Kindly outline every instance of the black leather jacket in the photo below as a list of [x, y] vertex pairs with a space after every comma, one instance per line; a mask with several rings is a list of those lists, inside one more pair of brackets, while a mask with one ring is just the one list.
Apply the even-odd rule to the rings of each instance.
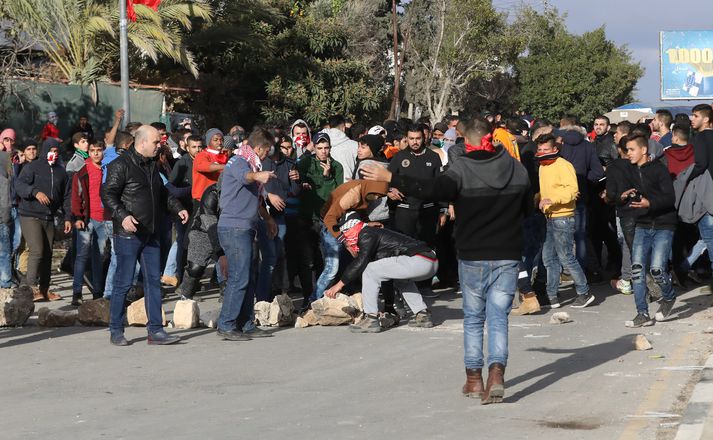
[[406, 256], [423, 255], [430, 258], [436, 258], [435, 252], [425, 243], [395, 231], [381, 228], [376, 228], [365, 226], [359, 234], [357, 245], [359, 248], [358, 256], [347, 266], [342, 276], [341, 281], [346, 284], [354, 281], [361, 276], [366, 267], [370, 262], [386, 258], [404, 255]]
[[133, 235], [122, 227], [121, 223], [127, 216], [131, 215], [139, 222], [137, 226], [137, 234], [152, 234], [157, 233], [167, 207], [175, 215], [183, 209], [181, 203], [169, 194], [163, 183], [156, 165], [156, 160], [143, 157], [132, 146], [128, 151], [112, 161], [107, 168], [106, 180], [101, 189], [101, 199], [105, 208], [110, 210], [113, 221], [114, 233], [125, 236]]
[[[213, 250], [213, 258], [215, 260], [224, 254], [220, 245], [217, 230], [217, 225], [220, 213], [220, 208], [219, 204], [221, 189], [221, 179], [215, 184], [211, 185], [206, 188], [202, 195], [199, 207], [193, 214], [190, 224], [190, 231], [198, 231], [207, 234], [211, 246]], [[186, 241], [187, 246], [190, 242], [190, 235]]]

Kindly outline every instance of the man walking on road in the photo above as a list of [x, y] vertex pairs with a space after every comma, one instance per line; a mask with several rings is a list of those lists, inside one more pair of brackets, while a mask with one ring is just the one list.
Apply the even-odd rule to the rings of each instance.
[[[527, 170], [501, 146], [492, 145], [489, 123], [481, 118], [464, 122], [465, 153], [444, 172], [433, 179], [419, 179], [404, 175], [394, 174], [379, 166], [364, 166], [362, 175], [365, 179], [386, 181], [406, 195], [413, 195], [423, 200], [453, 201], [456, 215], [455, 239], [458, 255], [460, 280], [463, 296], [466, 382], [462, 391], [467, 397], [480, 397], [482, 405], [502, 402], [504, 394], [504, 373], [508, 357], [508, 318], [517, 284], [518, 269], [522, 246], [522, 222], [526, 214], [533, 206]], [[483, 385], [482, 370], [484, 363], [483, 344], [484, 326], [488, 323], [488, 372], [487, 386]]]
[[154, 345], [173, 344], [181, 339], [177, 336], [168, 334], [163, 330], [161, 304], [160, 279], [160, 250], [159, 229], [167, 208], [178, 216], [184, 224], [188, 221], [188, 213], [175, 198], [169, 195], [159, 174], [156, 158], [161, 146], [161, 139], [157, 129], [144, 124], [136, 131], [134, 147], [112, 161], [108, 167], [106, 180], [101, 190], [101, 199], [104, 207], [110, 210], [114, 224], [114, 244], [116, 248], [117, 265], [110, 305], [110, 341], [113, 345], [124, 346], [129, 344], [124, 335], [124, 320], [126, 313], [126, 296], [132, 284], [136, 263], [140, 261], [144, 281], [145, 303], [148, 319], [148, 343]]

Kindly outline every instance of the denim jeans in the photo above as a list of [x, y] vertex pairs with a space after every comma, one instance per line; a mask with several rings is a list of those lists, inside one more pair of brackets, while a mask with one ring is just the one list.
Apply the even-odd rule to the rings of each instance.
[[184, 241], [188, 225], [180, 222], [182, 221], [176, 221], [173, 223], [176, 236], [171, 246], [168, 254], [165, 268], [162, 275], [169, 276], [174, 276], [180, 278], [183, 273], [183, 269], [185, 265], [185, 256]]
[[674, 230], [664, 230], [648, 229], [637, 227], [635, 231], [634, 241], [632, 249], [632, 281], [637, 313], [648, 314], [648, 304], [646, 296], [647, 291], [646, 278], [647, 268], [655, 283], [661, 287], [662, 295], [665, 300], [671, 300], [675, 298], [675, 294], [668, 269], [668, 263], [671, 251]]
[[[95, 290], [94, 295], [97, 297], [103, 295], [105, 281], [103, 276], [104, 268], [104, 261], [106, 245], [113, 230], [111, 221], [99, 221], [90, 219], [83, 230], [77, 230], [77, 245], [74, 264], [73, 293], [81, 295], [83, 280], [83, 276], [85, 272], [87, 261], [91, 261], [92, 284]], [[116, 264], [115, 260], [110, 263], [109, 270], [107, 274], [107, 280], [113, 280], [113, 274]], [[95, 241], [98, 252], [93, 252], [92, 242]]]
[[587, 208], [586, 204], [583, 200], [579, 200], [576, 202], [575, 215], [574, 240], [575, 246], [576, 258], [582, 271], [586, 271], [587, 265]]
[[254, 283], [255, 281], [251, 274], [253, 240], [255, 239], [256, 231], [252, 229], [244, 229], [229, 227], [218, 227], [218, 235], [221, 246], [228, 261], [228, 277], [221, 310], [218, 320], [217, 329], [221, 331], [243, 330], [252, 316], [254, 303], [245, 299], [253, 297]]
[[[705, 242], [707, 249], [713, 249], [713, 215], [709, 214], [705, 214], [698, 222], [698, 227], [701, 239]], [[713, 267], [713, 258], [712, 256], [711, 261], [712, 269]]]
[[324, 259], [324, 268], [317, 281], [312, 295], [310, 298], [310, 303], [322, 298], [325, 290], [327, 290], [337, 275], [339, 268], [339, 258], [341, 246], [337, 239], [328, 231], [326, 227], [322, 223], [320, 230], [322, 255]]
[[12, 239], [12, 247], [13, 253], [17, 252], [20, 246], [22, 237], [21, 230], [20, 220], [20, 216], [17, 210], [14, 206], [11, 211], [12, 215], [13, 222]]
[[284, 216], [276, 218], [278, 233], [273, 239], [268, 239], [266, 226], [263, 220], [259, 221], [257, 227], [257, 240], [261, 258], [259, 268], [256, 295], [256, 301], [266, 301], [271, 302], [273, 298], [272, 293], [272, 285], [273, 273], [278, 261], [278, 256], [283, 255], [284, 239], [286, 232], [286, 226]]
[[575, 288], [578, 295], [586, 295], [589, 291], [586, 277], [583, 270], [575, 256], [573, 251], [575, 231], [575, 217], [569, 217], [547, 218], [546, 237], [542, 252], [544, 264], [547, 270], [547, 294], [552, 303], [558, 302], [557, 295], [560, 279], [560, 265], [566, 269], [572, 277], [575, 284]]
[[707, 249], [707, 245], [703, 240], [699, 239], [695, 244], [691, 250], [688, 257], [683, 260], [680, 266], [682, 270], [686, 271], [690, 270], [695, 263], [703, 254]]
[[114, 242], [117, 259], [116, 272], [114, 278], [114, 288], [110, 300], [110, 330], [113, 337], [123, 333], [126, 313], [126, 296], [132, 286], [137, 261], [140, 261], [143, 278], [144, 298], [148, 321], [147, 328], [149, 333], [154, 333], [163, 329], [162, 320], [160, 281], [160, 243], [158, 234], [134, 234], [129, 236], [119, 235], [114, 235]]
[[8, 288], [12, 286], [12, 243], [11, 224], [0, 223], [0, 288]]
[[519, 260], [485, 261], [459, 260], [459, 278], [463, 297], [464, 327], [464, 362], [467, 369], [484, 368], [483, 340], [484, 332], [484, 325], [487, 324], [488, 347], [488, 366], [498, 362], [507, 366], [508, 352], [508, 315], [511, 309], [514, 296], [516, 290]]

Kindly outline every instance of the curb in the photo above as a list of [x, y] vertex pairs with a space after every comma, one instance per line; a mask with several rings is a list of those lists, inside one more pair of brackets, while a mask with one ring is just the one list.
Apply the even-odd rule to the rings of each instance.
[[711, 430], [713, 430], [713, 395], [713, 355], [710, 355], [706, 363], [701, 371], [701, 377], [699, 381], [695, 386], [690, 399], [684, 412], [682, 420], [676, 435], [675, 440], [703, 440], [705, 432], [708, 432], [705, 437], [709, 439]]

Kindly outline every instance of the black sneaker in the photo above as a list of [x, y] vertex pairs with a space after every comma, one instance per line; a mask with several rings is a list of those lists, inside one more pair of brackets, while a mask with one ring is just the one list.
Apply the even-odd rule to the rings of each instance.
[[363, 314], [361, 319], [356, 323], [350, 325], [349, 328], [351, 332], [356, 333], [377, 333], [383, 330], [376, 315], [367, 314]]
[[269, 331], [264, 330], [257, 327], [255, 327], [251, 330], [243, 333], [244, 334], [250, 338], [257, 338], [272, 337], [273, 333]]
[[574, 302], [571, 305], [572, 308], [584, 308], [591, 304], [594, 301], [595, 297], [591, 294], [588, 294], [584, 295], [578, 295]]
[[123, 334], [119, 334], [121, 335], [114, 335], [110, 336], [110, 342], [112, 345], [119, 346], [126, 346], [130, 345], [128, 341], [126, 339]]
[[226, 331], [218, 330], [217, 335], [221, 338], [225, 340], [234, 341], [248, 341], [252, 339], [245, 334], [241, 332], [234, 330], [230, 331]]
[[659, 308], [655, 315], [655, 320], [661, 322], [667, 320], [671, 313], [673, 306], [675, 302], [675, 298], [669, 301], [665, 300], [661, 300]]
[[413, 319], [409, 321], [408, 325], [411, 327], [432, 328], [433, 324], [430, 311], [426, 310], [421, 310], [423, 311], [418, 312]]
[[180, 337], [175, 335], [170, 335], [164, 331], [161, 330], [154, 333], [149, 333], [147, 341], [148, 345], [168, 345], [176, 343], [180, 341]]
[[625, 324], [626, 327], [636, 328], [640, 327], [651, 326], [655, 324], [655, 320], [652, 320], [648, 314], [638, 313], [636, 317], [631, 321], [626, 321]]
[[424, 298], [438, 298], [440, 295], [440, 293], [436, 292], [430, 287], [426, 287], [421, 289], [420, 290], [421, 296]]

